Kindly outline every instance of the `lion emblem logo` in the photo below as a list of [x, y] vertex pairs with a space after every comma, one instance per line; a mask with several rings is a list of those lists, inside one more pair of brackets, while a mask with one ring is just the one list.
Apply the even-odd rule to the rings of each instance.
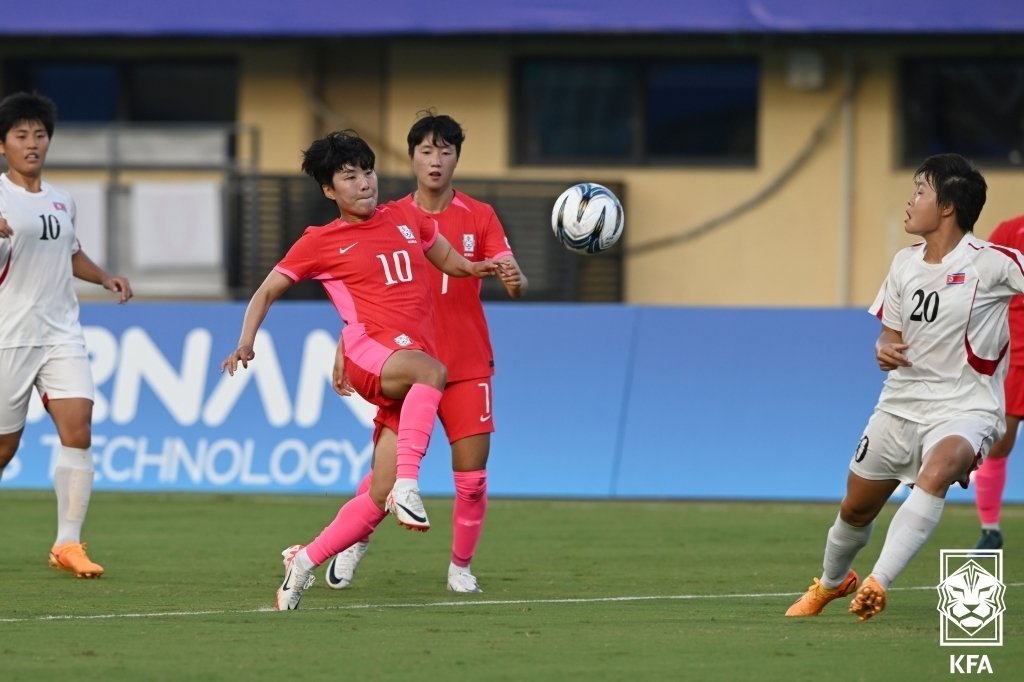
[[950, 623], [954, 623], [969, 636], [973, 636], [1001, 615], [1005, 610], [1005, 585], [974, 560], [970, 559], [958, 569], [947, 576], [938, 586], [940, 597], [938, 610]]

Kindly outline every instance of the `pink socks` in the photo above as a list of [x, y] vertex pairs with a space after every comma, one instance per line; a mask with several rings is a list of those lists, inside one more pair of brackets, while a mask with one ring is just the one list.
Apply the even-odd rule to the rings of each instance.
[[467, 472], [454, 472], [455, 494], [453, 513], [452, 563], [460, 567], [468, 567], [474, 555], [481, 533], [487, 505], [486, 484], [487, 474], [485, 470]]
[[311, 561], [317, 566], [336, 554], [368, 536], [385, 517], [386, 513], [375, 505], [368, 493], [362, 493], [345, 504], [339, 511], [336, 517], [305, 549]]
[[1002, 498], [1006, 482], [1008, 457], [986, 459], [974, 476], [976, 504], [980, 521], [983, 528], [998, 528], [1000, 517]]
[[409, 389], [401, 408], [397, 438], [397, 465], [396, 478], [418, 480], [421, 461], [426, 452], [437, 415], [437, 410], [442, 394], [440, 390], [425, 384], [415, 384]]

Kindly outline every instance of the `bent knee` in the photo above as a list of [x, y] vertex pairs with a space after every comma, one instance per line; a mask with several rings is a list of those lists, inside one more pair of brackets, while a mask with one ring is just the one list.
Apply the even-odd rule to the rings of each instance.
[[447, 382], [447, 370], [446, 366], [439, 362], [435, 361], [425, 368], [421, 374], [420, 379], [417, 383], [423, 383], [428, 384], [439, 390], [443, 390]]
[[20, 432], [16, 433], [0, 436], [0, 468], [5, 467], [14, 457], [20, 444], [21, 436]]
[[454, 479], [456, 494], [458, 498], [472, 502], [477, 502], [485, 496], [487, 488], [487, 476], [486, 471], [461, 472], [455, 472]]
[[867, 526], [875, 519], [880, 509], [873, 505], [857, 505], [844, 500], [840, 508], [840, 518], [846, 523], [853, 527], [860, 528]]

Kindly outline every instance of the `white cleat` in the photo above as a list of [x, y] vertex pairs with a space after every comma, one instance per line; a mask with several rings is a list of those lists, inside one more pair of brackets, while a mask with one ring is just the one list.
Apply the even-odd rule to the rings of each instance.
[[288, 569], [290, 564], [298, 553], [304, 546], [296, 544], [287, 548], [281, 552], [284, 569], [286, 572]]
[[325, 572], [325, 578], [329, 587], [333, 589], [345, 589], [350, 585], [357, 567], [367, 550], [369, 542], [358, 542], [334, 556], [328, 563]]
[[447, 590], [458, 593], [482, 593], [483, 591], [478, 584], [476, 579], [469, 566], [465, 567], [459, 567], [451, 563], [448, 572], [448, 577]]
[[282, 555], [285, 565], [285, 579], [276, 592], [275, 610], [293, 610], [298, 609], [303, 592], [315, 582], [315, 577], [312, 570], [306, 571], [300, 568], [295, 561], [296, 556], [303, 546], [299, 545], [294, 545], [282, 551]]
[[413, 481], [401, 478], [395, 485], [386, 500], [385, 511], [394, 514], [398, 523], [409, 529], [424, 532], [429, 530], [430, 524], [418, 489]]

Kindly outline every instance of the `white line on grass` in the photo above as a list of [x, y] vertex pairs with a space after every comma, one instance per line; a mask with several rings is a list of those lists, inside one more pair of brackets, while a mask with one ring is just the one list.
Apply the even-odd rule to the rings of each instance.
[[[775, 592], [771, 593], [664, 595], [579, 598], [528, 599], [516, 600], [458, 600], [416, 603], [350, 604], [304, 608], [303, 611], [331, 611], [462, 607], [544, 604], [569, 604], [652, 601], [768, 598], [777, 597], [795, 597], [803, 592]], [[253, 609], [184, 611], [141, 613], [119, 613], [80, 615], [65, 614], [45, 615], [16, 618], [0, 618], [0, 623], [15, 623], [49, 621], [94, 620], [128, 618], [153, 618], [245, 614], [265, 612], [273, 612], [274, 608], [262, 607]], [[890, 587], [890, 591], [936, 590], [936, 586]], [[1006, 587], [1024, 587], [1024, 582], [1006, 583]]]

